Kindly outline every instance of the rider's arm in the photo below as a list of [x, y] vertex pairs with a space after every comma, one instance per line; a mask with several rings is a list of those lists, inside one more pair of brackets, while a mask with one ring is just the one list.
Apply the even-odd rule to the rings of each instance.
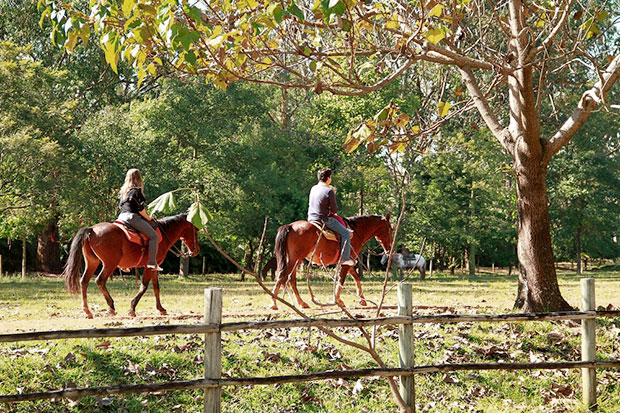
[[329, 193], [329, 209], [331, 213], [331, 214], [335, 214], [338, 212], [338, 208], [335, 194], [333, 190], [330, 190]]

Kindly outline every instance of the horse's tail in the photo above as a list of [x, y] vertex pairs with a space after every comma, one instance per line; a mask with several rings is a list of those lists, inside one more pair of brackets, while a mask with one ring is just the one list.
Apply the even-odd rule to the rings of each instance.
[[286, 267], [287, 263], [287, 241], [288, 235], [291, 230], [291, 225], [287, 224], [279, 227], [277, 233], [275, 243], [275, 252], [277, 263], [276, 274], [276, 278], [280, 279]]
[[79, 280], [82, 272], [83, 262], [83, 251], [82, 249], [83, 241], [89, 237], [92, 232], [91, 228], [83, 228], [78, 231], [71, 244], [69, 256], [64, 268], [62, 275], [64, 278], [66, 287], [70, 293], [74, 293], [76, 294], [80, 292], [80, 287]]

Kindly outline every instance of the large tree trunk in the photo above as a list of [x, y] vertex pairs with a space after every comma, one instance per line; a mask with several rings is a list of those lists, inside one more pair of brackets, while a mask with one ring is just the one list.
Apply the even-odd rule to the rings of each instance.
[[46, 227], [43, 232], [40, 233], [37, 238], [38, 243], [37, 248], [37, 258], [39, 269], [44, 272], [57, 274], [60, 273], [62, 268], [60, 260], [59, 232], [57, 218], [53, 218], [48, 222]]
[[518, 231], [517, 253], [520, 265], [518, 293], [515, 307], [525, 312], [559, 311], [570, 310], [571, 306], [565, 301], [560, 292], [554, 262], [554, 257], [551, 240], [546, 185], [546, 165], [533, 165], [522, 152], [516, 155], [517, 189]]

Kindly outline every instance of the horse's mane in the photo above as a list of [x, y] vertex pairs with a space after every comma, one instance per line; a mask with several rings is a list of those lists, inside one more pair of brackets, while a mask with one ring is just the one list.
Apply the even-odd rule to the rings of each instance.
[[362, 220], [371, 219], [382, 219], [385, 217], [381, 215], [373, 214], [375, 215], [367, 215], [357, 216], [347, 217], [343, 219], [348, 223], [351, 228], [355, 230], [358, 222]]
[[163, 231], [167, 231], [171, 226], [179, 223], [183, 221], [186, 221], [187, 215], [188, 214], [182, 213], [184, 214], [180, 214], [173, 216], [168, 216], [161, 219], [158, 219], [157, 221], [160, 227]]

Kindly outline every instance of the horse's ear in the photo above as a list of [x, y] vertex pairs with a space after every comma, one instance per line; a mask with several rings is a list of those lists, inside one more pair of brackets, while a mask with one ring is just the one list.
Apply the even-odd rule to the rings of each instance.
[[388, 222], [390, 219], [390, 215], [388, 212], [385, 216], [385, 218]]

